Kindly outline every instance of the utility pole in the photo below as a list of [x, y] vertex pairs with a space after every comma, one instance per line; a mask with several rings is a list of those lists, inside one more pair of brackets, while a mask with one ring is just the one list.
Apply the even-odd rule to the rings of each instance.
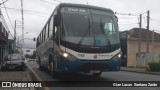
[[[24, 43], [24, 21], [23, 8], [23, 0], [21, 0], [21, 8], [22, 20], [22, 41], [23, 39], [22, 44], [23, 45]], [[23, 46], [22, 46], [22, 47], [23, 47]]]
[[[139, 34], [138, 47], [138, 57], [141, 61], [140, 52], [141, 54], [141, 32], [142, 20], [142, 14], [140, 14], [139, 17]], [[135, 66], [136, 68], [137, 64], [137, 60], [134, 62], [136, 63]]]
[[142, 14], [140, 14], [140, 18], [139, 27], [139, 42], [138, 49], [138, 53], [140, 56], [141, 48], [141, 32], [142, 20]]
[[152, 32], [152, 62], [154, 59], [154, 29]]
[[15, 19], [15, 23], [14, 32], [14, 54], [16, 51], [16, 21]]
[[149, 53], [149, 29], [150, 17], [150, 11], [148, 9], [147, 14], [147, 53]]

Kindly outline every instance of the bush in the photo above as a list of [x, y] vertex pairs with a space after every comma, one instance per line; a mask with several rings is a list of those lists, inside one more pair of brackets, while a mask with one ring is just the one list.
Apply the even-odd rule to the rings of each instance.
[[150, 71], [160, 71], [160, 62], [150, 62], [148, 63]]

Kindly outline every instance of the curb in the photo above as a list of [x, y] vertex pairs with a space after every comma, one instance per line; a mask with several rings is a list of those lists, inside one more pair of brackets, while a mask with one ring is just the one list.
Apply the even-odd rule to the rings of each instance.
[[[33, 81], [32, 77], [29, 73], [28, 71], [27, 76], [31, 82], [32, 81]], [[32, 87], [30, 87], [29, 90], [38, 90], [36, 88]], [[22, 90], [23, 90], [23, 89], [22, 88]], [[24, 90], [25, 90], [25, 89], [24, 88]]]
[[151, 72], [145, 71], [147, 72], [143, 71], [139, 71], [127, 70], [121, 69], [120, 71], [132, 72], [139, 73], [147, 74], [156, 75], [160, 75], [160, 72]]
[[[31, 73], [32, 73], [33, 76], [31, 77], [34, 78], [35, 80], [42, 81], [43, 81], [36, 73], [31, 67], [27, 67], [29, 68]], [[41, 83], [47, 87], [42, 87], [42, 90], [50, 90], [49, 86], [48, 88], [47, 85], [45, 83]], [[40, 86], [40, 88], [41, 88], [41, 87]]]

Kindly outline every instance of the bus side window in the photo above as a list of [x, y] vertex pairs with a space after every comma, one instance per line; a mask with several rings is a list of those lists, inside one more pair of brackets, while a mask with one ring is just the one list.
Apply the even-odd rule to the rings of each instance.
[[53, 19], [55, 18], [51, 17], [49, 25], [49, 37], [52, 36], [52, 33], [54, 38], [54, 25], [53, 21], [55, 21]]

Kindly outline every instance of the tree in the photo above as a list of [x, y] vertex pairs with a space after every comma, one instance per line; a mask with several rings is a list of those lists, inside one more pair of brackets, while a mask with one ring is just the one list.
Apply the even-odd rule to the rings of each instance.
[[25, 58], [30, 58], [30, 56], [31, 55], [27, 54], [26, 53]]

